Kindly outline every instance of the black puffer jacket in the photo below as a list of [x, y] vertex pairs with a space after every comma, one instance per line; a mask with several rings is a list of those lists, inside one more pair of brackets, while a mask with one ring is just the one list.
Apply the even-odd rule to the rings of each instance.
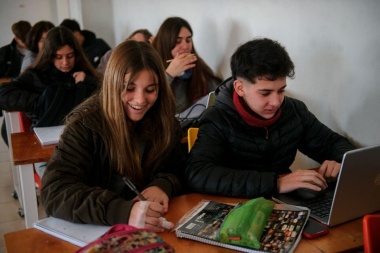
[[0, 85], [0, 108], [10, 111], [20, 111], [26, 113], [32, 121], [31, 127], [40, 126], [51, 126], [63, 124], [63, 120], [67, 113], [80, 103], [90, 96], [94, 91], [100, 87], [100, 81], [94, 77], [87, 74], [84, 81], [76, 84], [72, 74], [80, 70], [74, 69], [68, 73], [64, 73], [52, 66], [49, 70], [41, 71], [33, 69], [29, 69], [24, 72], [14, 81]]
[[20, 74], [21, 64], [24, 56], [17, 50], [16, 46], [17, 42], [13, 39], [11, 43], [7, 45], [0, 48], [0, 78], [5, 77], [11, 78], [15, 78]]
[[99, 64], [102, 56], [112, 48], [101, 38], [96, 38], [96, 34], [91, 31], [86, 30], [82, 30], [82, 34], [85, 38], [84, 42], [82, 46], [84, 52], [88, 59], [96, 69]]
[[277, 122], [268, 128], [268, 132], [263, 128], [250, 126], [245, 123], [237, 112], [232, 100], [233, 88], [233, 81], [230, 77], [216, 89], [216, 101], [213, 107], [206, 110], [200, 120], [200, 127], [197, 140], [189, 155], [186, 176], [190, 185], [194, 190], [205, 193], [237, 197], [254, 198], [260, 196], [268, 197], [277, 194], [277, 175], [292, 172], [289, 168], [293, 162], [298, 150], [321, 164], [325, 160], [334, 160], [340, 162], [344, 153], [355, 148], [347, 139], [334, 132], [324, 125], [311, 113], [303, 102], [286, 96], [281, 106], [282, 112]]

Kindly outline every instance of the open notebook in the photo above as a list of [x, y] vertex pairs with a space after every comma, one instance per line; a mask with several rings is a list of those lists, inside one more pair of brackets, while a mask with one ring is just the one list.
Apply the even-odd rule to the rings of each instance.
[[38, 229], [44, 232], [66, 241], [75, 245], [82, 247], [93, 241], [101, 236], [107, 232], [110, 228], [110, 226], [105, 226], [89, 224], [81, 224], [69, 222], [64, 220], [52, 217], [48, 217], [34, 222], [34, 228]]
[[34, 127], [33, 129], [39, 140], [42, 145], [46, 145], [57, 144], [59, 140], [64, 127], [64, 125], [58, 125], [60, 126], [42, 127]]

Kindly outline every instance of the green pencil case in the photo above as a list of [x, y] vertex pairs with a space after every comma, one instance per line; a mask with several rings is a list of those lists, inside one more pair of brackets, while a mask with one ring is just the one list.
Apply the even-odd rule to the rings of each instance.
[[236, 208], [230, 212], [224, 221], [219, 232], [219, 240], [224, 243], [232, 244], [258, 249], [260, 246], [260, 240], [268, 219], [274, 207], [274, 202], [266, 199], [262, 197], [250, 200], [244, 204]]

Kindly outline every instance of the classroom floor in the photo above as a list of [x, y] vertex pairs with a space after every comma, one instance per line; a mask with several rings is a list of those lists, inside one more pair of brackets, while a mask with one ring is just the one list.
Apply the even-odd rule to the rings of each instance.
[[[18, 211], [20, 207], [19, 201], [12, 196], [12, 192], [14, 191], [12, 174], [10, 162], [10, 157], [8, 147], [0, 136], [0, 237], [0, 253], [6, 253], [3, 235], [7, 233], [23, 229], [25, 229], [25, 224], [23, 218], [19, 216]], [[3, 120], [1, 116], [0, 121], [0, 126]], [[40, 215], [42, 211], [44, 210], [39, 210]]]

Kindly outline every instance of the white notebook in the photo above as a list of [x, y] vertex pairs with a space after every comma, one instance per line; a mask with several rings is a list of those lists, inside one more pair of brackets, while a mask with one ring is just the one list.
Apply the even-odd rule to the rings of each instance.
[[107, 232], [110, 228], [110, 226], [105, 226], [89, 224], [82, 224], [69, 222], [64, 220], [52, 217], [49, 217], [44, 219], [34, 222], [34, 228], [38, 229], [44, 232], [52, 235], [56, 237], [78, 246], [83, 247], [101, 236]]
[[42, 145], [46, 145], [57, 144], [64, 127], [64, 125], [58, 125], [60, 126], [44, 127], [34, 127], [33, 129], [39, 140]]

